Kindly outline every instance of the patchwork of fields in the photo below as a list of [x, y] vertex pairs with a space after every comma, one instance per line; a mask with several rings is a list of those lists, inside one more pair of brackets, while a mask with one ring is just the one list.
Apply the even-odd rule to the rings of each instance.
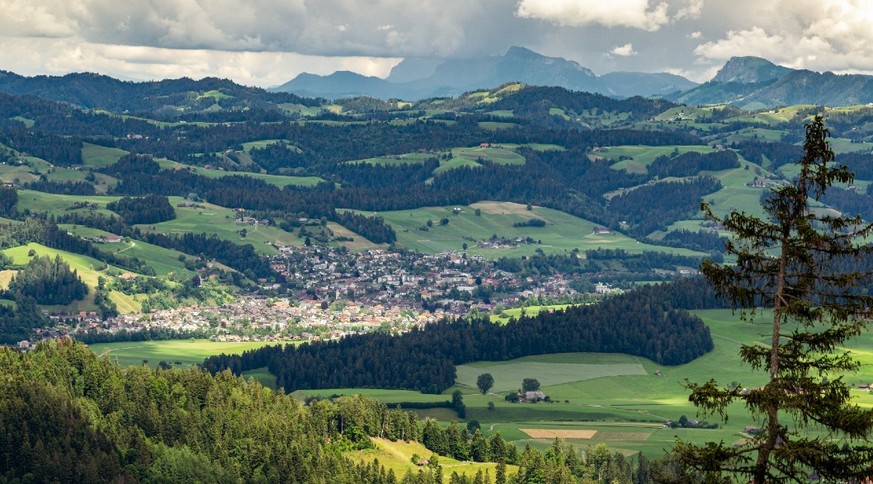
[[[701, 256], [705, 254], [689, 250], [644, 244], [617, 232], [595, 235], [594, 230], [597, 224], [556, 210], [535, 206], [528, 210], [525, 205], [509, 202], [483, 201], [466, 206], [434, 207], [375, 213], [385, 219], [396, 231], [399, 246], [429, 254], [450, 251], [460, 251], [467, 245], [466, 252], [491, 258], [514, 257], [533, 254], [538, 250], [548, 253], [563, 253], [578, 249], [582, 251], [599, 248], [628, 250], [631, 254], [646, 251], [660, 251], [684, 255]], [[514, 226], [536, 218], [543, 220], [547, 224], [543, 227]], [[519, 242], [499, 245], [487, 244], [493, 236]], [[441, 219], [446, 219], [448, 223], [440, 224]]]

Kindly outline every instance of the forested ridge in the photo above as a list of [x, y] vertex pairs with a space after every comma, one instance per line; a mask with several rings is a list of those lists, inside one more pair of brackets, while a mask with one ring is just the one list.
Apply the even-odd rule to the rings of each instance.
[[638, 289], [591, 306], [579, 306], [535, 316], [524, 316], [503, 326], [492, 323], [488, 317], [473, 317], [436, 323], [400, 336], [392, 336], [380, 333], [351, 336], [338, 341], [309, 343], [299, 346], [274, 346], [248, 351], [239, 356], [220, 355], [208, 358], [202, 365], [212, 373], [228, 368], [236, 374], [265, 366], [276, 376], [278, 384], [288, 392], [300, 389], [364, 387], [413, 389], [428, 393], [439, 393], [455, 383], [455, 366], [476, 361], [502, 361], [530, 355], [569, 352], [615, 352], [642, 356], [664, 365], [687, 363], [711, 350], [713, 343], [708, 329], [700, 319], [685, 310], [721, 307], [720, 301], [696, 279]]
[[[544, 454], [526, 447], [522, 452], [504, 441], [498, 433], [486, 439], [479, 430], [470, 433], [456, 422], [445, 428], [432, 420], [420, 421], [415, 414], [359, 396], [303, 402], [224, 372], [214, 375], [196, 368], [151, 370], [146, 365], [124, 369], [70, 339], [42, 342], [30, 353], [0, 347], [0, 480], [12, 482], [261, 482], [387, 484], [397, 483], [434, 484], [450, 476], [439, 464], [435, 453], [464, 460], [499, 462], [495, 475], [451, 476], [452, 482], [492, 484], [535, 482], [542, 477], [556, 482], [645, 483], [676, 469], [673, 463], [631, 459], [599, 446], [583, 454], [557, 440]], [[430, 465], [401, 475], [376, 463], [355, 463], [343, 452], [373, 447], [370, 436], [393, 440], [419, 440], [433, 452]], [[518, 466], [508, 473], [505, 463]]]

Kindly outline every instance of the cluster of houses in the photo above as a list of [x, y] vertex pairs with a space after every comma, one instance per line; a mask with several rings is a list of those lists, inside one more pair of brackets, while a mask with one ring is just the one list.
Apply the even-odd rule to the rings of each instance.
[[[430, 323], [443, 316], [440, 312], [418, 311], [379, 305], [369, 306], [348, 302], [324, 306], [322, 302], [310, 300], [296, 301], [284, 298], [242, 297], [235, 302], [216, 307], [201, 307], [197, 306], [155, 311], [145, 314], [124, 314], [101, 322], [85, 321], [71, 328], [71, 332], [112, 333], [123, 331], [132, 332], [155, 329], [204, 333], [215, 341], [272, 341], [337, 339], [345, 336], [379, 330], [402, 332]], [[77, 320], [65, 320], [69, 324]]]
[[[430, 305], [442, 308], [448, 313], [457, 315], [464, 314], [473, 308], [484, 311], [492, 311], [498, 304], [508, 307], [516, 305], [527, 299], [538, 297], [571, 298], [580, 295], [571, 286], [572, 279], [560, 274], [524, 277], [495, 268], [491, 262], [479, 256], [460, 253], [444, 253], [433, 255], [375, 250], [351, 253], [344, 249], [320, 246], [302, 247], [285, 246], [280, 248], [281, 255], [273, 258], [271, 267], [286, 278], [288, 287], [299, 300], [307, 297], [325, 301], [348, 300], [367, 305], [381, 304], [412, 309]], [[486, 298], [477, 296], [479, 287], [500, 289]]]

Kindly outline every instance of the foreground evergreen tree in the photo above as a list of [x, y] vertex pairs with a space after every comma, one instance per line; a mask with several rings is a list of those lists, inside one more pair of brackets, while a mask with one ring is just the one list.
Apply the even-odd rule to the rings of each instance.
[[873, 450], [868, 439], [873, 425], [873, 410], [863, 409], [854, 404], [842, 375], [859, 370], [859, 363], [842, 349], [845, 342], [863, 331], [873, 300], [858, 288], [869, 283], [869, 272], [862, 272], [856, 262], [872, 250], [857, 243], [870, 232], [872, 226], [863, 226], [859, 217], [834, 217], [816, 212], [810, 208], [811, 199], [817, 200], [835, 183], [850, 183], [854, 177], [845, 166], [836, 165], [827, 139], [829, 134], [820, 116], [807, 126], [803, 157], [799, 162], [800, 174], [794, 182], [775, 189], [762, 205], [770, 220], [735, 212], [722, 219], [715, 216], [705, 204], [706, 216], [721, 223], [736, 236], [726, 247], [727, 253], [736, 257], [736, 265], [718, 265], [707, 260], [700, 269], [721, 296], [730, 301], [745, 321], [759, 308], [772, 309], [772, 336], [769, 345], [744, 345], [740, 353], [742, 360], [756, 370], [765, 371], [769, 377], [765, 386], [744, 392], [742, 386], [726, 388], [711, 380], [703, 384], [689, 383], [690, 399], [704, 414], [725, 417], [728, 405], [740, 401], [761, 424], [761, 433], [738, 448], [722, 442], [696, 446], [681, 441], [673, 451], [678, 460], [712, 478], [748, 479], [755, 483], [793, 481], [807, 482], [810, 477], [845, 480], [873, 474]]

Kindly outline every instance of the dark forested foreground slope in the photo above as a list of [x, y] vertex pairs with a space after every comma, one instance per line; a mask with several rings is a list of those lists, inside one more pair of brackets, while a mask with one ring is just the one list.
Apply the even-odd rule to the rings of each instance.
[[[585, 476], [595, 482], [649, 483], [657, 467], [669, 471], [668, 466], [654, 466], [641, 458], [638, 465], [601, 447], [584, 456], [557, 441], [544, 455], [528, 448], [522, 452], [505, 443], [498, 434], [486, 440], [477, 430], [471, 435], [456, 423], [445, 429], [431, 420], [419, 421], [414, 413], [389, 408], [365, 397], [349, 397], [303, 403], [225, 373], [213, 376], [199, 369], [152, 370], [145, 366], [123, 369], [69, 339], [42, 343], [34, 350], [24, 353], [0, 347], [0, 480], [7, 482], [174, 482], [425, 483], [443, 482], [453, 470], [440, 468], [436, 454], [420, 456], [431, 460], [431, 465], [408, 473], [396, 473], [375, 463], [359, 463], [346, 458], [343, 452], [372, 447], [371, 438], [418, 440], [440, 455], [479, 462], [496, 461], [513, 464], [509, 477], [506, 466], [500, 463], [493, 478], [479, 469], [475, 482], [538, 482], [538, 478], [549, 478], [553, 482], [572, 482]], [[474, 476], [453, 477], [451, 482], [474, 482]]]
[[208, 358], [203, 365], [212, 373], [228, 368], [237, 373], [267, 366], [287, 392], [302, 389], [360, 387], [413, 389], [428, 393], [440, 393], [455, 383], [455, 365], [484, 360], [503, 361], [530, 355], [569, 352], [605, 352], [624, 353], [646, 357], [666, 366], [686, 363], [710, 351], [713, 345], [709, 330], [700, 319], [684, 310], [720, 307], [720, 303], [701, 281], [691, 280], [639, 289], [592, 306], [572, 307], [562, 311], [521, 318], [502, 326], [494, 324], [487, 318], [471, 318], [428, 325], [423, 329], [395, 337], [383, 334], [371, 334], [349, 337], [333, 342], [319, 342], [298, 346], [273, 346], [249, 351], [240, 356], [221, 355]]

